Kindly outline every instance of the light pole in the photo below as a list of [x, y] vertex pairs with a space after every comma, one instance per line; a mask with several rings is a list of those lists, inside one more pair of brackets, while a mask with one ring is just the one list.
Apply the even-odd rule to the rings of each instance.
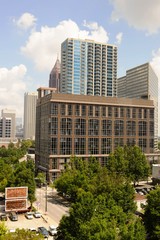
[[47, 214], [47, 169], [46, 171], [46, 182], [45, 195], [45, 211]]

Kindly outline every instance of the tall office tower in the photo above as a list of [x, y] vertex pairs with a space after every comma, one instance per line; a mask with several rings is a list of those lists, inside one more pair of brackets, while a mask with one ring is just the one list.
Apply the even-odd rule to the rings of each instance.
[[117, 96], [117, 46], [96, 42], [92, 40], [85, 40], [69, 38], [62, 43], [61, 48], [61, 68], [60, 91], [62, 93], [66, 93], [86, 95], [109, 96]]
[[59, 88], [60, 76], [60, 71], [61, 65], [59, 59], [57, 59], [55, 64], [53, 68], [50, 73], [49, 80], [49, 87], [52, 88], [57, 88], [57, 92], [59, 92]]
[[154, 100], [155, 112], [154, 118], [155, 118], [154, 124], [155, 136], [155, 150], [157, 149], [158, 131], [158, 78], [152, 68], [150, 64], [151, 63], [145, 63], [145, 64], [137, 66], [137, 67], [130, 69], [126, 71], [126, 76], [124, 76], [118, 79], [117, 90], [118, 88], [118, 97], [135, 98], [141, 98], [145, 99]]
[[38, 97], [37, 93], [25, 93], [24, 96], [24, 139], [35, 139], [35, 133], [36, 115], [36, 109], [37, 97]]
[[9, 140], [10, 138], [10, 141], [15, 140], [16, 128], [16, 114], [15, 110], [5, 109], [3, 109], [1, 113], [0, 126], [0, 138], [7, 139]]

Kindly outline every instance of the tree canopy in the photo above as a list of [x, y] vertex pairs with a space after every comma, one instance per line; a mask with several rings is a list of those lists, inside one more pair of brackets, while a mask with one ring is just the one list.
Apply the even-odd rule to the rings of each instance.
[[143, 180], [147, 179], [150, 174], [150, 167], [148, 162], [144, 154], [138, 146], [132, 146], [134, 147], [128, 146], [123, 147], [125, 148], [119, 147], [117, 148], [114, 153], [111, 153], [108, 160], [107, 165], [108, 170], [113, 173], [115, 172], [119, 174], [121, 174], [127, 177], [132, 181], [133, 181], [134, 185], [138, 182], [143, 179]]
[[86, 239], [93, 240], [102, 239], [106, 240], [119, 239], [130, 240], [128, 239], [144, 240], [146, 235], [144, 226], [140, 219], [135, 216], [136, 206], [134, 200], [134, 189], [130, 182], [128, 177], [124, 174], [119, 174], [121, 170], [119, 171], [111, 171], [106, 168], [101, 166], [97, 160], [92, 158], [87, 161], [74, 157], [69, 165], [66, 166], [66, 170], [62, 174], [55, 182], [55, 186], [60, 194], [70, 195], [72, 204], [68, 216], [63, 216], [59, 225], [57, 234], [55, 240], [67, 240]]
[[150, 239], [157, 240], [159, 240], [160, 238], [160, 187], [158, 187], [154, 190], [150, 191], [150, 192], [147, 196], [147, 204], [145, 208], [145, 218], [144, 216], [145, 224], [146, 228], [148, 233], [149, 233]]

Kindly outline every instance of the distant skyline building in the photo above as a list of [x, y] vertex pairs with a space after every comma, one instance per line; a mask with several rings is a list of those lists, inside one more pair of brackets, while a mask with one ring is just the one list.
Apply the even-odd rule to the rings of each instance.
[[93, 40], [86, 40], [71, 38], [67, 38], [61, 45], [61, 67], [60, 90], [61, 93], [67, 93], [85, 95], [108, 96], [117, 96], [117, 47], [114, 45], [103, 43], [97, 42]]
[[0, 126], [0, 146], [3, 145], [7, 146], [10, 142], [11, 142], [15, 143], [17, 140], [15, 134], [16, 136], [16, 111], [12, 109], [4, 109], [1, 111]]
[[154, 100], [155, 111], [154, 116], [155, 120], [154, 122], [155, 142], [155, 151], [157, 147], [158, 135], [158, 78], [155, 73], [150, 64], [151, 63], [146, 63], [141, 65], [140, 65], [126, 71], [126, 76], [124, 76], [120, 78], [118, 78], [118, 89], [118, 97], [133, 98], [140, 98], [145, 99]]
[[54, 66], [51, 71], [49, 77], [49, 87], [52, 88], [56, 88], [58, 93], [60, 89], [60, 71], [61, 65], [59, 60], [57, 57], [57, 59]]
[[38, 96], [36, 92], [29, 93], [28, 92], [24, 94], [24, 139], [30, 139], [34, 140], [35, 138], [35, 133], [36, 115], [36, 108], [37, 98]]

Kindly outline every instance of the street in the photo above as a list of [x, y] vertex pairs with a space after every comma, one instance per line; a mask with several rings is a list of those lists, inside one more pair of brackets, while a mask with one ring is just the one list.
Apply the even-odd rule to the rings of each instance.
[[52, 188], [48, 187], [47, 188], [47, 199], [46, 196], [46, 187], [41, 187], [43, 188], [37, 188], [36, 193], [37, 200], [34, 204], [38, 211], [42, 212], [42, 213], [50, 218], [51, 218], [54, 223], [54, 224], [58, 226], [59, 222], [63, 215], [67, 214], [69, 209], [68, 204], [68, 203], [58, 196], [55, 189], [53, 190]]

